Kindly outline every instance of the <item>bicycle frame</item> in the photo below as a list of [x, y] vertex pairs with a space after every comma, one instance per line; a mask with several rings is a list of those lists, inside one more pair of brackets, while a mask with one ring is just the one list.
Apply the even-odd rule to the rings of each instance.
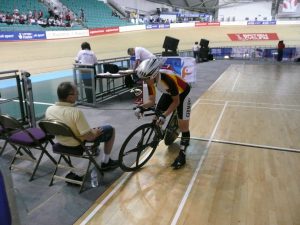
[[[172, 144], [178, 136], [179, 135], [179, 131], [177, 114], [177, 110], [174, 110], [171, 116], [165, 129], [162, 129], [162, 127], [158, 125], [157, 124], [155, 118], [152, 122], [153, 124], [156, 128], [159, 134], [159, 136], [160, 140], [164, 139], [165, 144], [168, 145]], [[160, 111], [153, 108], [148, 109], [154, 111], [153, 113], [144, 114], [144, 116], [149, 116], [154, 115], [158, 118], [162, 113]]]

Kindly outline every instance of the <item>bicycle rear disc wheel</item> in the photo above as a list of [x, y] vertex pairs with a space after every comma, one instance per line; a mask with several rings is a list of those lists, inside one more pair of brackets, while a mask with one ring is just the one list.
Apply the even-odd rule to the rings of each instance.
[[126, 172], [138, 170], [140, 168], [151, 158], [156, 149], [158, 145], [160, 140], [154, 124], [148, 123], [150, 124], [145, 124], [140, 126], [133, 131], [126, 139], [123, 144], [120, 150], [119, 157], [120, 168]]

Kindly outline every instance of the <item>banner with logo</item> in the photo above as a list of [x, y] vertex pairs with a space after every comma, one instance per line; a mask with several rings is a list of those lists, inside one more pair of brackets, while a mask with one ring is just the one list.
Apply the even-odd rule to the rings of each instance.
[[195, 27], [212, 26], [220, 26], [220, 22], [195, 22]]
[[46, 35], [47, 39], [55, 39], [68, 38], [85, 37], [89, 36], [89, 32], [86, 28], [86, 30], [68, 30], [50, 31], [46, 31]]
[[195, 67], [196, 63], [195, 59], [191, 57], [166, 57], [167, 59], [161, 71], [168, 70], [170, 70], [181, 76], [186, 82], [191, 83], [196, 82], [196, 71]]
[[164, 24], [149, 24], [145, 25], [146, 29], [166, 29], [170, 28], [170, 24], [166, 23], [162, 23]]
[[249, 21], [248, 20], [247, 25], [276, 25], [276, 21]]
[[275, 33], [236, 33], [232, 34], [227, 34], [231, 41], [264, 41], [275, 40], [279, 40], [278, 35]]
[[90, 29], [89, 31], [89, 35], [92, 36], [107, 34], [115, 33], [119, 33], [119, 27], [108, 27], [104, 28], [100, 28]]
[[0, 32], [0, 41], [20, 41], [25, 40], [23, 41], [32, 40], [41, 40], [46, 39], [46, 33], [42, 31], [41, 32], [37, 31], [32, 31], [30, 32]]

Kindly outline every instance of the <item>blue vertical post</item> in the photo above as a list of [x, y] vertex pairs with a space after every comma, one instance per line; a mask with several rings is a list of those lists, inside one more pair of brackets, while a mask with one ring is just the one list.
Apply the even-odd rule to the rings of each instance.
[[3, 225], [10, 225], [12, 224], [12, 220], [10, 210], [7, 196], [5, 186], [4, 179], [0, 170], [0, 224]]

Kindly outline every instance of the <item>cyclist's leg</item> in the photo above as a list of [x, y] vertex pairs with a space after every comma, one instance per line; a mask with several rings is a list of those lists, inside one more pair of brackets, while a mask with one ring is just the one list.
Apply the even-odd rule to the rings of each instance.
[[190, 115], [191, 111], [191, 101], [189, 96], [189, 92], [187, 92], [180, 95], [180, 104], [177, 109], [178, 117], [178, 125], [180, 130], [182, 134], [180, 144], [180, 150], [179, 154], [171, 166], [175, 168], [173, 169], [178, 169], [185, 165], [186, 161], [186, 150], [189, 144], [190, 139], [189, 122]]

